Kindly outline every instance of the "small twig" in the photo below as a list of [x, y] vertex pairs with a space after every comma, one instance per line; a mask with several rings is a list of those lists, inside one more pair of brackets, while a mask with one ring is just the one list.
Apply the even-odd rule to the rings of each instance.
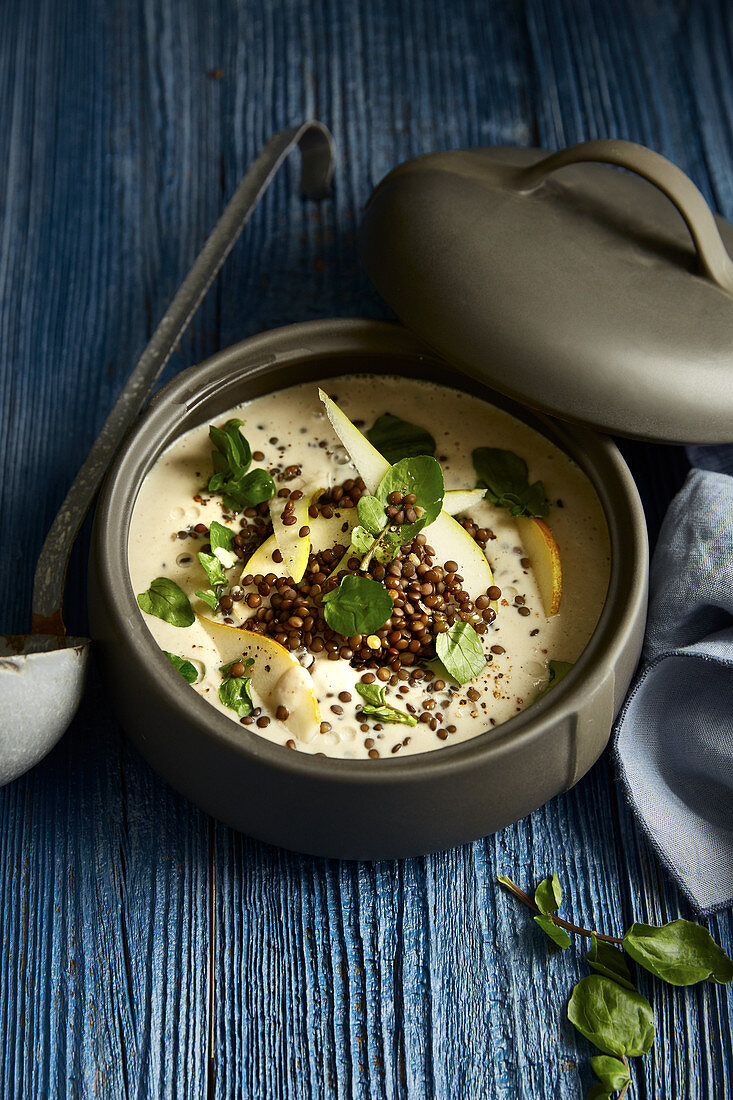
[[386, 532], [388, 531], [390, 525], [386, 525], [380, 532], [363, 558], [360, 565], [360, 570], [365, 571], [367, 570], [372, 557]]
[[[621, 938], [610, 936], [582, 928], [551, 913], [550, 918], [553, 923], [567, 930], [588, 938], [595, 934], [598, 940], [620, 945], [624, 942]], [[504, 878], [498, 880], [519, 900], [537, 914], [541, 913], [534, 900], [512, 881]]]
[[[624, 1100], [625, 1095], [626, 1096], [631, 1083], [629, 1079], [624, 1086], [617, 1099], [618, 1100]], [[627, 1057], [622, 1055], [622, 1060], [628, 1072], [629, 1072], [629, 1063]]]

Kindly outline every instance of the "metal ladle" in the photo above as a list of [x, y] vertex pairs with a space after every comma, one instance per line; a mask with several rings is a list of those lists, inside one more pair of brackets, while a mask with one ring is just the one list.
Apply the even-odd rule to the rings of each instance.
[[76, 711], [82, 696], [90, 639], [67, 636], [62, 617], [63, 597], [67, 567], [76, 536], [112, 459], [250, 215], [291, 149], [298, 144], [302, 158], [301, 188], [306, 198], [317, 200], [328, 195], [333, 171], [333, 138], [321, 122], [311, 121], [275, 134], [262, 149], [243, 178], [146, 347], [67, 494], [42, 547], [34, 579], [32, 634], [0, 636], [0, 787], [18, 777], [44, 757], [64, 734]]

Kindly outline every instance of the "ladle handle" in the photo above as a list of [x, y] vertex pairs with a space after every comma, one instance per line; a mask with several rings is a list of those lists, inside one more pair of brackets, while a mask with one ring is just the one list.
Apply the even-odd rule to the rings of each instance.
[[69, 490], [43, 544], [34, 578], [33, 601], [33, 632], [61, 635], [65, 633], [62, 617], [63, 592], [69, 557], [78, 531], [115, 453], [143, 405], [149, 393], [250, 216], [281, 164], [295, 145], [299, 146], [302, 157], [301, 187], [305, 197], [316, 200], [327, 197], [333, 172], [333, 139], [329, 130], [319, 121], [310, 121], [277, 133], [264, 146], [243, 178], [147, 345]]
[[518, 191], [528, 193], [540, 186], [548, 174], [566, 166], [581, 162], [600, 162], [623, 167], [643, 177], [664, 193], [677, 208], [688, 227], [704, 271], [711, 280], [728, 293], [733, 293], [733, 263], [722, 240], [714, 217], [702, 194], [692, 181], [676, 166], [659, 154], [641, 145], [618, 139], [608, 139], [584, 142], [565, 148], [518, 172], [516, 182]]

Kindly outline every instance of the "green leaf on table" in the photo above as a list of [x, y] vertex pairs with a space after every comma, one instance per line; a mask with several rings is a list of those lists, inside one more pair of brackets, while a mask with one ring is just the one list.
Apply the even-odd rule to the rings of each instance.
[[548, 666], [549, 679], [546, 685], [540, 689], [536, 697], [538, 699], [542, 697], [562, 680], [570, 671], [574, 666], [574, 662], [569, 662], [550, 660]]
[[222, 548], [228, 552], [232, 550], [232, 544], [236, 532], [217, 521], [212, 521], [209, 530], [209, 539], [212, 552]]
[[617, 1058], [607, 1055], [597, 1055], [590, 1059], [592, 1068], [599, 1080], [600, 1085], [610, 1092], [619, 1091], [630, 1082], [630, 1076], [628, 1066], [622, 1061]]
[[211, 554], [199, 552], [198, 558], [207, 576], [209, 583], [214, 587], [226, 584], [226, 577], [223, 566], [219, 558]]
[[703, 926], [683, 919], [679, 919], [659, 927], [634, 923], [624, 936], [623, 945], [624, 949], [636, 963], [668, 983], [677, 986], [691, 985], [708, 978], [719, 984], [728, 984], [733, 978], [733, 962]]
[[599, 940], [595, 932], [591, 932], [591, 948], [585, 957], [591, 967], [598, 972], [616, 981], [627, 989], [635, 989], [625, 957], [622, 951], [603, 940]]
[[571, 938], [565, 929], [555, 924], [550, 915], [535, 915], [533, 919], [551, 940], [560, 948], [564, 950], [570, 946], [571, 942]]
[[537, 906], [541, 914], [548, 915], [557, 911], [562, 901], [562, 891], [557, 874], [553, 872], [552, 878], [546, 878], [542, 880], [535, 890], [534, 899]]
[[168, 651], [163, 650], [164, 654], [181, 675], [188, 684], [194, 684], [198, 678], [198, 673], [194, 665], [189, 661], [179, 656]]
[[394, 604], [388, 590], [379, 582], [363, 576], [349, 575], [344, 576], [337, 588], [324, 595], [323, 600], [325, 618], [328, 626], [337, 633], [347, 637], [358, 634], [370, 634], [381, 628], [392, 615]]
[[486, 660], [479, 636], [471, 624], [458, 620], [446, 631], [437, 635], [436, 642], [436, 654], [449, 675], [462, 685], [468, 683], [479, 675], [486, 666]]
[[219, 700], [225, 707], [235, 710], [239, 718], [250, 716], [254, 708], [249, 691], [251, 677], [226, 678], [218, 689]]
[[389, 413], [385, 413], [376, 420], [372, 427], [365, 433], [368, 440], [391, 464], [404, 458], [427, 455], [434, 456], [436, 448], [435, 439], [427, 429], [411, 423]]
[[538, 481], [530, 485], [527, 465], [524, 459], [510, 451], [496, 448], [480, 447], [472, 452], [473, 463], [479, 481], [479, 485], [486, 488], [486, 497], [498, 507], [507, 508], [513, 516], [526, 516], [545, 517], [549, 515], [549, 506], [542, 481]]
[[605, 1053], [621, 1057], [636, 1056], [646, 1053], [654, 1042], [653, 1012], [648, 1000], [635, 991], [626, 989], [610, 978], [596, 973], [583, 979], [574, 987], [567, 1009], [568, 1019], [588, 1040]]
[[215, 611], [218, 605], [218, 596], [211, 590], [204, 591], [202, 590], [196, 590], [194, 594], [207, 604], [211, 609]]
[[184, 628], [191, 626], [196, 619], [187, 596], [175, 582], [165, 577], [158, 577], [152, 581], [147, 591], [137, 595], [137, 601], [142, 611], [159, 618], [177, 627]]
[[598, 1082], [592, 1084], [587, 1093], [585, 1100], [612, 1100], [612, 1093], [603, 1085]]
[[357, 691], [365, 701], [361, 708], [362, 713], [379, 721], [386, 724], [404, 724], [415, 727], [418, 721], [411, 715], [394, 707], [385, 700], [385, 686], [376, 683], [372, 684], [365, 684], [360, 682], [355, 685]]

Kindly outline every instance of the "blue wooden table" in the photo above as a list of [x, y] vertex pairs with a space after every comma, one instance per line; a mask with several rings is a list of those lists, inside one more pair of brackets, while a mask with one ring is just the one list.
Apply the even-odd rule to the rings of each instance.
[[[309, 0], [5, 0], [0, 7], [0, 603], [3, 632], [28, 629], [32, 571], [46, 528], [138, 354], [248, 161], [269, 133], [311, 115], [332, 127], [340, 150], [332, 201], [309, 207], [298, 195], [295, 157], [260, 207], [166, 375], [240, 338], [288, 322], [335, 315], [388, 315], [357, 265], [353, 231], [370, 188], [397, 162], [424, 151], [482, 144], [561, 144], [610, 134], [649, 144], [680, 164], [725, 215], [733, 217], [733, 12], [728, 0]], [[576, 788], [505, 831], [464, 848], [401, 863], [343, 864], [293, 855], [247, 839], [207, 818], [154, 775], [124, 740], [93, 671], [83, 709], [62, 744], [33, 773], [0, 791], [0, 1097], [241, 1097], [578, 1098], [588, 1088], [590, 1047], [564, 1021], [565, 998], [585, 968], [580, 951], [551, 957], [531, 919], [494, 885], [499, 871], [526, 885], [557, 868], [572, 918], [616, 933], [630, 922], [693, 915], [639, 832], [604, 759]], [[725, 989], [705, 984], [683, 991], [641, 984], [654, 1003], [659, 1042], [634, 1068], [634, 1096], [656, 1100], [733, 1097], [732, 1005]], [[652, 539], [687, 466], [679, 449], [622, 443], [645, 500]], [[66, 619], [73, 634], [85, 632], [85, 539], [72, 561]], [[731, 916], [723, 912], [707, 923], [725, 949], [733, 949]]]

